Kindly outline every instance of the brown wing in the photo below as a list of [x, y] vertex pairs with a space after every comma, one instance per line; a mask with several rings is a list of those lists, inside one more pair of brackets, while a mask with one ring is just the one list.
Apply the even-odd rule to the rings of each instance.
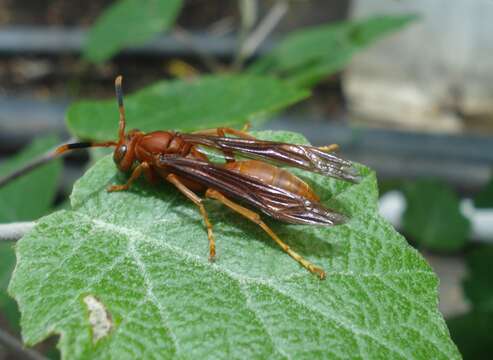
[[300, 224], [335, 225], [345, 222], [346, 218], [342, 215], [332, 210], [326, 208], [318, 202], [311, 201], [303, 197], [277, 187], [266, 184], [255, 178], [234, 172], [221, 166], [204, 161], [186, 158], [175, 155], [157, 155], [154, 165], [179, 176], [199, 183], [207, 187], [212, 188], [230, 197], [242, 200], [272, 217], [289, 223]]
[[315, 147], [254, 139], [248, 139], [196, 134], [180, 134], [187, 141], [196, 144], [223, 150], [236, 152], [247, 157], [257, 158], [303, 169], [309, 171], [351, 182], [356, 183], [360, 180], [357, 171], [350, 162], [330, 153], [327, 153]]

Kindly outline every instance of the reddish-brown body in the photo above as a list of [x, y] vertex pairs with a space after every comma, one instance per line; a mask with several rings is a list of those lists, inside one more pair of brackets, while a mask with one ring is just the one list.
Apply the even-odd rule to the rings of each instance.
[[[157, 154], [173, 154], [188, 158], [208, 161], [207, 156], [197, 150], [195, 146], [184, 140], [182, 136], [178, 133], [166, 131], [157, 131], [145, 134], [140, 132], [135, 132], [131, 141], [128, 147], [127, 153], [134, 153], [133, 159], [139, 162], [145, 162], [152, 164]], [[224, 167], [235, 172], [258, 179], [267, 184], [284, 189], [313, 201], [319, 201], [318, 197], [306, 182], [305, 182], [289, 172], [264, 162], [255, 160], [245, 160], [241, 161], [232, 161], [224, 164]], [[164, 168], [155, 168], [151, 166], [151, 170], [154, 178], [147, 180], [155, 181], [157, 176], [164, 178], [170, 173]], [[181, 179], [187, 186], [195, 191], [202, 191], [206, 190], [204, 186], [198, 183], [185, 179]]]
[[284, 189], [294, 194], [302, 196], [313, 201], [319, 201], [319, 197], [314, 192], [307, 183], [287, 171], [261, 161], [253, 160], [246, 160], [244, 161], [237, 161], [226, 163], [224, 166], [228, 169], [249, 176], [256, 178], [267, 184]]
[[[170, 131], [156, 131], [147, 134], [138, 130], [125, 132], [125, 114], [121, 84], [122, 78], [118, 77], [115, 82], [120, 117], [117, 141], [72, 143], [61, 146], [56, 151], [60, 154], [70, 150], [98, 146], [104, 147], [115, 146], [113, 158], [119, 170], [131, 174], [126, 184], [109, 186], [108, 191], [112, 192], [128, 190], [133, 182], [143, 175], [152, 183], [162, 180], [174, 185], [182, 194], [196, 205], [200, 212], [205, 224], [209, 241], [209, 258], [212, 262], [215, 257], [215, 242], [211, 224], [202, 200], [195, 192], [204, 192], [206, 198], [216, 200], [259, 226], [288, 254], [306, 269], [324, 279], [325, 271], [309, 262], [283, 242], [261, 218], [259, 214], [230, 199], [234, 198], [276, 219], [293, 224], [329, 226], [341, 224], [347, 220], [345, 216], [324, 206], [309, 185], [291, 173], [268, 163], [285, 165], [351, 182], [358, 182], [359, 178], [355, 172], [351, 163], [332, 154], [338, 145], [317, 147], [256, 139], [245, 131], [240, 131], [230, 128], [219, 128], [201, 131], [196, 133], [178, 133]], [[210, 162], [207, 156], [199, 150], [199, 146], [218, 150], [223, 153], [226, 163], [221, 165]], [[236, 155], [258, 160], [236, 160]]]

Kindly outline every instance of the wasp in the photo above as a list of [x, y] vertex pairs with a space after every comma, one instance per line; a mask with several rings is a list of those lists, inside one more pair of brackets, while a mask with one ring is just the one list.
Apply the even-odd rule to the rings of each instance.
[[[216, 200], [259, 226], [285, 252], [310, 272], [324, 280], [326, 274], [324, 270], [305, 259], [279, 238], [271, 228], [263, 221], [258, 213], [243, 205], [248, 205], [275, 219], [288, 223], [331, 226], [346, 222], [346, 216], [322, 205], [318, 196], [310, 186], [298, 177], [275, 165], [285, 165], [355, 183], [360, 179], [351, 162], [334, 155], [337, 145], [317, 147], [261, 140], [250, 135], [247, 128], [240, 130], [225, 127], [186, 133], [171, 131], [156, 131], [148, 133], [137, 130], [125, 131], [126, 122], [122, 86], [122, 77], [118, 76], [114, 81], [119, 113], [118, 141], [69, 143], [57, 148], [56, 153], [61, 154], [71, 150], [92, 147], [115, 147], [113, 158], [118, 170], [130, 174], [126, 184], [109, 186], [108, 192], [126, 191], [142, 174], [152, 185], [164, 180], [172, 184], [187, 198], [196, 205], [205, 223], [209, 244], [209, 260], [214, 262], [216, 251], [213, 229], [201, 197], [196, 194], [201, 193], [207, 198]], [[215, 149], [224, 155], [225, 163], [211, 163], [203, 147]], [[237, 155], [248, 160], [236, 160]]]

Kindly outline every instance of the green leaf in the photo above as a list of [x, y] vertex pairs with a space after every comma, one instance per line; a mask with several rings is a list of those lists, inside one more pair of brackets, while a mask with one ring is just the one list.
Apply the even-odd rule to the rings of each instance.
[[90, 30], [84, 52], [84, 56], [89, 60], [93, 62], [100, 63], [110, 58], [125, 47], [145, 44], [159, 33], [166, 30], [172, 26], [177, 16], [182, 5], [182, 0], [120, 0], [111, 5], [98, 19]]
[[481, 246], [468, 255], [466, 259], [468, 267], [468, 274], [463, 283], [464, 292], [466, 296], [472, 304], [472, 309], [469, 313], [457, 316], [447, 321], [453, 338], [465, 359], [488, 359], [493, 351], [493, 290], [491, 286], [491, 277], [490, 272], [493, 255], [493, 246]]
[[[193, 81], [186, 80], [162, 81], [141, 90], [125, 98], [128, 129], [136, 128], [146, 131], [169, 129], [185, 131], [226, 126], [242, 125], [247, 121], [251, 121], [305, 98], [310, 94], [306, 91], [297, 89], [271, 77], [239, 76], [206, 76]], [[114, 139], [117, 133], [118, 123], [117, 105], [115, 100], [105, 101], [83, 101], [75, 103], [68, 109], [67, 124], [71, 132], [80, 138], [103, 140]]]
[[493, 313], [489, 312], [476, 311], [472, 311], [466, 314], [457, 316], [446, 321], [448, 325], [453, 339], [459, 348], [464, 360], [489, 359], [493, 351]]
[[[0, 188], [0, 223], [19, 221], [34, 220], [47, 213], [53, 202], [59, 174], [61, 170], [61, 160], [56, 160], [35, 170], [12, 182], [4, 187]], [[0, 243], [0, 311], [8, 319], [12, 329], [17, 329], [19, 325], [19, 314], [15, 303], [7, 294], [7, 286], [16, 261], [12, 243]], [[4, 163], [0, 167], [0, 177], [4, 176], [21, 167], [37, 156], [54, 146], [57, 142], [56, 137], [46, 137], [35, 141], [24, 150]]]
[[446, 251], [452, 251], [457, 250], [464, 246], [470, 233], [470, 222], [461, 212], [459, 206], [459, 199], [452, 189], [445, 184], [437, 181], [421, 180], [405, 186], [404, 191], [407, 203], [407, 207], [403, 216], [403, 228], [405, 232], [410, 235], [421, 245], [433, 250]]
[[403, 180], [399, 179], [381, 179], [378, 184], [380, 196], [381, 197], [388, 192], [395, 191], [402, 191], [403, 187], [406, 183]]
[[468, 276], [464, 281], [464, 292], [473, 305], [474, 309], [485, 312], [491, 312], [493, 315], [493, 289], [491, 285], [491, 264], [493, 260], [493, 246], [484, 246], [477, 249], [467, 256]]
[[20, 324], [20, 315], [15, 302], [7, 293], [7, 289], [10, 278], [15, 265], [15, 257], [13, 244], [7, 243], [0, 243], [0, 312], [7, 320], [12, 330], [19, 330]]
[[396, 31], [416, 20], [416, 15], [407, 14], [395, 16], [378, 16], [356, 21], [351, 21], [328, 25], [319, 26], [302, 30], [289, 35], [269, 54], [265, 57], [260, 59], [251, 66], [249, 70], [253, 73], [271, 73], [285, 77], [294, 84], [302, 86], [310, 86], [345, 67], [355, 53], [362, 50], [377, 40], [388, 34]]
[[[363, 180], [355, 185], [300, 171], [295, 171], [314, 186], [323, 203], [351, 216], [347, 224], [334, 227], [298, 226], [268, 221], [281, 238], [309, 259], [327, 270], [327, 279], [323, 282], [302, 268], [281, 250], [255, 225], [213, 201], [206, 201], [205, 205], [214, 226], [218, 256], [215, 263], [209, 263], [206, 232], [197, 208], [170, 185], [153, 187], [141, 180], [128, 192], [106, 193], [107, 184], [122, 183], [125, 177], [117, 173], [111, 157], [105, 157], [89, 170], [75, 185], [71, 198], [73, 210], [58, 212], [42, 219], [34, 230], [18, 242], [16, 250], [20, 260], [9, 288], [21, 308], [23, 337], [27, 344], [34, 344], [54, 333], [61, 334], [59, 346], [65, 358], [262, 358], [325, 358], [346, 357], [407, 359], [412, 358], [457, 359], [459, 355], [437, 306], [437, 278], [423, 258], [377, 213], [378, 196], [375, 173], [359, 165]], [[260, 138], [299, 143], [307, 142], [301, 136], [282, 132], [262, 132]], [[107, 325], [97, 327], [98, 341], [94, 336], [95, 317]]]
[[475, 206], [477, 208], [493, 208], [493, 175], [490, 180], [487, 184], [476, 196], [474, 200]]
[[[45, 214], [52, 204], [56, 190], [57, 183], [61, 168], [61, 160], [55, 160], [21, 177], [5, 186], [0, 189], [0, 223], [33, 220]], [[35, 141], [19, 154], [4, 163], [0, 165], [0, 176], [4, 176], [14, 171], [57, 144], [58, 140], [54, 137], [50, 136]]]

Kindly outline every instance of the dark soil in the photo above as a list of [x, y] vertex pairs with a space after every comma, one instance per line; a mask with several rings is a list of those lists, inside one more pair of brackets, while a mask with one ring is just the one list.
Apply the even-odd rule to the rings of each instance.
[[[115, 2], [115, 0], [92, 0], [88, 1], [66, 0], [0, 0], [0, 25], [59, 26], [88, 26], [92, 24], [96, 18], [106, 7]], [[226, 0], [187, 0], [178, 22], [183, 26], [190, 28], [200, 28], [207, 26], [221, 18], [228, 16], [237, 16], [237, 6], [236, 1]]]
[[[34, 55], [30, 56], [19, 55], [0, 56], [0, 96], [25, 96], [39, 99], [62, 98], [107, 98], [113, 96], [113, 81], [116, 73], [124, 74], [127, 93], [159, 80], [172, 78], [167, 67], [174, 59], [170, 57], [120, 56], [100, 66], [94, 66], [82, 61], [77, 54], [62, 54], [55, 56]], [[93, 0], [85, 2], [72, 0], [0, 0], [0, 26], [48, 26], [89, 27], [101, 12], [116, 0]], [[230, 24], [239, 24], [239, 18], [236, 1], [226, 0], [187, 0], [178, 20], [180, 26], [192, 31], [207, 31], [220, 20], [229, 20]], [[323, 0], [313, 0], [309, 2], [293, 2], [290, 11], [279, 27], [280, 31], [343, 18], [347, 11], [347, 1], [341, 0], [327, 2]], [[316, 89], [314, 98], [303, 105], [310, 108], [310, 112], [321, 115], [340, 110], [343, 104], [341, 96], [339, 77], [333, 77]], [[207, 70], [197, 56], [186, 59], [182, 59], [202, 72]], [[261, 1], [259, 11], [264, 14], [271, 5], [272, 1]], [[231, 59], [220, 59], [227, 62]]]

